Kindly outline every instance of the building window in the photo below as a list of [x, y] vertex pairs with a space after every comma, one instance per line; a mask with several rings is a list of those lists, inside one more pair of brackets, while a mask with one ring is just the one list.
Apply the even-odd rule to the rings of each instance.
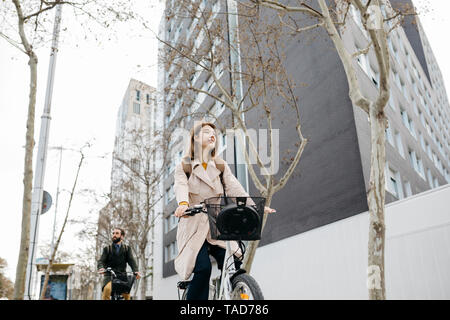
[[427, 173], [428, 181], [430, 188], [433, 188], [433, 178], [431, 172], [431, 170], [429, 169], [427, 169]]
[[136, 90], [136, 101], [140, 101], [140, 91], [138, 90]]
[[171, 260], [169, 260], [169, 256], [170, 244], [169, 246], [165, 246], [164, 251], [164, 259], [165, 263], [167, 263]]
[[379, 87], [379, 76], [380, 76], [378, 71], [374, 68], [370, 62], [368, 63], [370, 75], [369, 76], [377, 88]]
[[405, 157], [404, 152], [402, 140], [399, 132], [396, 131], [395, 133], [395, 137], [397, 146], [397, 149], [399, 153], [403, 158]]
[[423, 177], [425, 180], [425, 175], [424, 171], [423, 164], [422, 160], [419, 158], [417, 158], [417, 162], [418, 172], [422, 178]]
[[438, 188], [439, 187], [439, 183], [437, 178], [435, 176], [433, 179], [433, 184], [434, 188]]
[[167, 166], [164, 172], [164, 178], [167, 179], [174, 169], [176, 167], [174, 166], [172, 161], [170, 161]]
[[431, 136], [432, 131], [431, 130], [430, 125], [429, 127], [428, 121], [425, 120], [425, 127], [430, 136]]
[[429, 156], [431, 160], [433, 160], [433, 156], [431, 152], [431, 148], [428, 142], [425, 142], [425, 148], [428, 155], [428, 158]]
[[150, 94], [146, 94], [146, 103], [149, 104], [150, 104]]
[[422, 134], [419, 130], [419, 139], [422, 147], [424, 151], [426, 151], [426, 147], [424, 139]]
[[361, 54], [356, 58], [358, 63], [364, 72], [370, 77], [369, 64], [368, 58], [366, 54]]
[[165, 193], [164, 196], [165, 201], [165, 205], [168, 205], [175, 197], [174, 189], [174, 185], [173, 184], [168, 188], [167, 188]]
[[405, 83], [401, 77], [400, 80], [400, 88], [402, 92], [402, 93], [406, 100], [407, 100], [407, 93]]
[[409, 197], [413, 195], [411, 186], [410, 182], [406, 181], [404, 185], [405, 185], [406, 198], [407, 197]]
[[177, 242], [175, 241], [166, 246], [164, 251], [165, 263], [167, 263], [170, 261], [174, 260], [178, 254]]
[[140, 104], [135, 102], [133, 104], [133, 112], [136, 114], [140, 114]]
[[415, 114], [418, 116], [419, 116], [419, 110], [417, 104], [413, 98], [411, 96], [411, 99], [414, 109]]
[[438, 166], [438, 170], [440, 171], [443, 176], [444, 174], [443, 165], [440, 159], [438, 157], [437, 162]]
[[424, 172], [422, 160], [417, 156], [416, 152], [410, 149], [409, 151], [409, 155], [410, 161], [412, 166], [420, 176], [424, 178]]
[[164, 219], [164, 233], [168, 233], [169, 232], [175, 228], [177, 227], [178, 223], [178, 218], [174, 216], [173, 212], [172, 214]]
[[425, 119], [423, 114], [419, 109], [419, 117], [421, 122], [424, 127], [425, 127]]
[[395, 145], [392, 133], [391, 128], [388, 126], [385, 131], [386, 133], [386, 139], [391, 145], [395, 147]]
[[401, 110], [401, 114], [404, 125], [407, 127], [413, 137], [416, 138], [416, 134], [415, 133], [413, 120], [411, 119], [405, 110]]
[[131, 169], [134, 173], [135, 172], [139, 173], [140, 171], [140, 163], [139, 159], [132, 159], [131, 162]]
[[393, 195], [398, 199], [404, 198], [403, 197], [403, 195], [400, 177], [399, 172], [392, 169], [387, 164], [386, 171], [386, 189]]

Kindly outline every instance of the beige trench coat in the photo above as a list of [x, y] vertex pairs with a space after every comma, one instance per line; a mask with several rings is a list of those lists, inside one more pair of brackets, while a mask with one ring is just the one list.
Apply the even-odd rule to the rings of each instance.
[[[195, 265], [197, 255], [206, 239], [211, 244], [226, 248], [225, 241], [211, 239], [208, 218], [206, 214], [199, 214], [186, 218], [180, 218], [177, 231], [177, 240], [178, 254], [175, 260], [175, 269], [179, 275], [183, 280], [187, 280], [191, 275]], [[216, 168], [214, 160], [209, 161], [205, 170], [199, 160], [192, 160], [192, 172], [188, 180], [181, 163], [176, 166], [174, 187], [177, 203], [185, 201], [191, 206], [199, 204], [206, 199], [223, 195], [223, 188], [220, 179], [220, 170]], [[247, 193], [233, 174], [230, 169], [226, 161], [224, 167], [223, 180], [227, 196], [243, 196], [248, 197]], [[241, 255], [236, 241], [230, 242], [233, 252], [237, 251], [237, 256]]]

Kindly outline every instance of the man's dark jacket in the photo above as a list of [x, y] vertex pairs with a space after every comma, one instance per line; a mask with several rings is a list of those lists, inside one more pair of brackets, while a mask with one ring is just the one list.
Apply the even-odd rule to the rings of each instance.
[[[116, 253], [116, 249], [113, 244], [110, 245], [103, 248], [103, 251], [97, 265], [97, 269], [105, 268], [111, 267], [115, 273], [122, 273], [126, 272], [126, 264], [129, 264], [133, 272], [138, 272], [138, 268], [130, 247], [122, 243], [119, 250], [118, 254]], [[104, 276], [102, 288], [109, 282], [111, 281], [111, 276], [109, 273], [105, 273]]]

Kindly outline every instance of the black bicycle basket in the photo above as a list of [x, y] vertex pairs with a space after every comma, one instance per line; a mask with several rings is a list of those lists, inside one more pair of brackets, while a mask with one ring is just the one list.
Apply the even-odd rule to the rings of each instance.
[[130, 293], [132, 287], [135, 279], [133, 275], [130, 275], [126, 276], [120, 275], [119, 277], [112, 279], [112, 291], [117, 294], [128, 293]]
[[214, 197], [204, 200], [209, 220], [211, 238], [217, 240], [261, 240], [261, 229], [264, 211], [265, 202], [265, 198], [261, 197]]

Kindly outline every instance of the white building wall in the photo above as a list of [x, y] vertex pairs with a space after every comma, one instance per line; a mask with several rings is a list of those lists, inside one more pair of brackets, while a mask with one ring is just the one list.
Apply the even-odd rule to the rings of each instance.
[[[265, 246], [258, 249], [253, 266], [252, 274], [260, 285], [266, 299], [369, 299], [366, 284], [368, 229], [368, 213], [366, 212]], [[387, 299], [450, 299], [450, 185], [446, 185], [393, 203], [386, 206], [386, 251], [385, 258]], [[162, 278], [161, 273], [155, 278], [155, 299], [177, 299], [176, 285], [179, 276]], [[162, 256], [162, 252], [156, 252], [157, 256]], [[216, 273], [215, 265], [212, 272]]]
[[[368, 299], [366, 283], [368, 228], [368, 213], [363, 213], [263, 247], [259, 249], [255, 258], [252, 274], [258, 281], [267, 299]], [[386, 206], [386, 249], [385, 258], [387, 299], [450, 299], [450, 213], [450, 184], [437, 189], [431, 190]]]

